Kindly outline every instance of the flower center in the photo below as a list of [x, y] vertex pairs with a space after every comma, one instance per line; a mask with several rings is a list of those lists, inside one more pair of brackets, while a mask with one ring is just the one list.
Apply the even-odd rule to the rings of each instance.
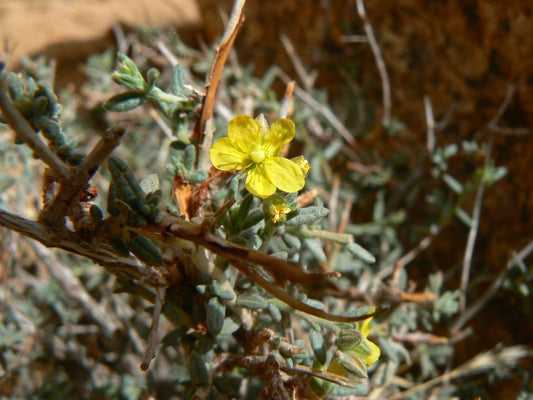
[[252, 160], [254, 163], [258, 163], [262, 162], [265, 158], [265, 154], [264, 150], [260, 149], [259, 150], [253, 151], [250, 154], [250, 156]]

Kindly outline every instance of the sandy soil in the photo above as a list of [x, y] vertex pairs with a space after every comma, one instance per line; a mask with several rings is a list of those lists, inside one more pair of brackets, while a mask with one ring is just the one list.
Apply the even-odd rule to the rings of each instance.
[[145, 24], [153, 26], [172, 26], [181, 27], [200, 24], [200, 14], [196, 0], [35, 0], [1, 0], [0, 5], [0, 38], [2, 45], [0, 52], [5, 51], [6, 45], [9, 50], [9, 65], [15, 64], [21, 55], [31, 55], [45, 52], [49, 55], [55, 55], [60, 52], [65, 53], [64, 46], [68, 46], [68, 57], [77, 58], [83, 54], [88, 54], [94, 49], [101, 47], [113, 25], [117, 23], [134, 26]]

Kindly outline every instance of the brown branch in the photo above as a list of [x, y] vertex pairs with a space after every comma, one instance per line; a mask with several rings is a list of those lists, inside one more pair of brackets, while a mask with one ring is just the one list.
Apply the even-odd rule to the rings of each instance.
[[24, 142], [33, 150], [35, 156], [41, 159], [45, 164], [49, 165], [62, 180], [67, 180], [70, 174], [70, 167], [63, 162], [56, 154], [51, 151], [45, 143], [38, 135], [15, 106], [8, 94], [3, 78], [0, 77], [0, 108], [4, 117], [7, 121], [9, 125]]
[[243, 261], [261, 266], [280, 283], [290, 282], [299, 283], [310, 289], [325, 288], [336, 290], [336, 285], [327, 278], [340, 276], [338, 272], [325, 273], [321, 272], [306, 272], [300, 264], [280, 259], [252, 249], [234, 244], [210, 232], [205, 226], [167, 215], [161, 219], [158, 226], [138, 228], [132, 230], [142, 235], [158, 241], [172, 245], [179, 244], [179, 238], [198, 244], [219, 255], [231, 263]]
[[134, 279], [155, 287], [169, 286], [167, 280], [160, 272], [152, 268], [139, 264], [137, 260], [131, 257], [122, 257], [117, 255], [113, 249], [104, 243], [90, 243], [79, 238], [74, 232], [66, 230], [60, 231], [53, 231], [48, 227], [38, 222], [29, 220], [0, 209], [0, 225], [8, 229], [18, 232], [27, 237], [37, 241], [48, 247], [53, 247], [60, 248], [69, 252], [83, 256], [104, 267], [111, 273], [116, 276], [128, 279]]
[[[316, 317], [338, 322], [353, 322], [365, 320], [386, 310], [379, 308], [376, 312], [360, 316], [349, 317], [334, 315], [308, 305], [291, 296], [281, 288], [280, 284], [287, 282], [299, 283], [308, 288], [335, 288], [329, 277], [338, 275], [334, 273], [327, 273], [323, 272], [313, 273], [304, 271], [303, 267], [299, 264], [276, 258], [254, 250], [236, 245], [209, 232], [205, 226], [183, 220], [170, 216], [166, 216], [160, 220], [160, 226], [135, 229], [139, 234], [170, 245], [179, 244], [179, 239], [184, 239], [195, 243], [217, 254], [226, 260], [264, 289], [293, 308]], [[276, 282], [271, 282], [264, 278], [252, 268], [251, 264], [259, 265], [266, 271], [273, 276]]]
[[230, 52], [240, 27], [244, 20], [244, 7], [247, 0], [236, 0], [227, 26], [220, 44], [216, 49], [216, 54], [211, 66], [210, 70], [206, 78], [205, 89], [205, 96], [202, 104], [200, 117], [195, 128], [194, 135], [198, 137], [199, 152], [206, 151], [203, 141], [205, 128], [208, 120], [212, 118], [213, 111], [217, 89], [225, 63]]
[[64, 226], [64, 219], [80, 195], [81, 191], [85, 189], [89, 180], [97, 170], [99, 166], [105, 159], [119, 144], [121, 139], [125, 132], [124, 128], [119, 127], [107, 130], [89, 154], [85, 158], [79, 167], [76, 168], [70, 179], [62, 182], [59, 191], [49, 206], [45, 207], [39, 216], [39, 220], [48, 225], [54, 227], [59, 227]]
[[239, 261], [233, 260], [232, 263], [237, 269], [257, 284], [280, 300], [296, 310], [312, 316], [330, 321], [337, 322], [351, 323], [365, 320], [370, 318], [385, 311], [386, 309], [380, 308], [374, 312], [358, 316], [352, 317], [331, 314], [323, 310], [311, 306], [293, 297], [282, 289], [276, 284], [265, 279], [252, 269], [247, 263]]

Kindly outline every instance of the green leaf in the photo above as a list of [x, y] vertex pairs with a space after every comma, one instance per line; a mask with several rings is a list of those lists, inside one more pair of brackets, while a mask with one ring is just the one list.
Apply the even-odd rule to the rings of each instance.
[[147, 194], [157, 191], [160, 187], [160, 182], [157, 174], [152, 174], [140, 180], [140, 185], [144, 193]]
[[221, 303], [217, 297], [213, 297], [208, 301], [207, 312], [207, 325], [210, 332], [213, 336], [217, 336], [222, 330], [224, 322], [225, 312], [225, 306]]
[[0, 193], [1, 193], [8, 189], [16, 183], [17, 181], [16, 179], [10, 176], [0, 177]]
[[327, 360], [327, 351], [326, 351], [324, 339], [321, 332], [311, 329], [309, 332], [309, 337], [311, 346], [316, 358], [320, 364], [324, 365]]
[[458, 181], [452, 176], [448, 174], [444, 174], [442, 178], [448, 187], [454, 191], [455, 193], [460, 194], [462, 193], [464, 189], [462, 184]]
[[455, 210], [455, 214], [459, 220], [465, 224], [468, 228], [470, 228], [472, 224], [472, 219], [468, 213], [464, 210], [462, 208], [458, 208]]
[[208, 369], [201, 355], [196, 352], [192, 352], [191, 354], [189, 370], [191, 379], [193, 384], [199, 386], [201, 385], [206, 386], [209, 382], [209, 374]]
[[289, 219], [285, 222], [285, 225], [290, 226], [307, 225], [315, 222], [323, 218], [329, 214], [329, 210], [327, 208], [318, 206], [312, 206], [297, 210], [297, 214], [293, 217]]
[[218, 334], [223, 335], [230, 335], [232, 334], [239, 329], [240, 325], [240, 322], [236, 316], [231, 316], [233, 317], [228, 317], [224, 319], [224, 323], [221, 332]]
[[307, 247], [317, 261], [322, 262], [326, 262], [327, 258], [321, 244], [319, 240], [307, 238], [303, 240], [306, 247]]
[[185, 84], [185, 72], [182, 66], [178, 64], [174, 67], [173, 71], [172, 80], [172, 90], [173, 94], [178, 95], [182, 93], [183, 91], [183, 87]]
[[112, 97], [104, 103], [103, 107], [108, 111], [117, 112], [124, 112], [132, 110], [142, 105], [146, 102], [146, 97], [143, 93], [135, 92], [126, 92], [119, 94]]
[[369, 264], [373, 264], [377, 261], [376, 260], [375, 256], [369, 252], [357, 243], [356, 242], [352, 242], [346, 246], [347, 250], [362, 261]]
[[238, 296], [236, 303], [238, 307], [253, 309], [262, 309], [268, 307], [268, 302], [262, 297], [256, 293], [246, 292]]
[[270, 303], [268, 305], [268, 310], [270, 314], [274, 321], [279, 322], [282, 320], [282, 316], [280, 310], [274, 304]]

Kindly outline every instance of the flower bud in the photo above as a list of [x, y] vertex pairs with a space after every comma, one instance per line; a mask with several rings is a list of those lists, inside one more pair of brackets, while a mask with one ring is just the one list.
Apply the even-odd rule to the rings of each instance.
[[300, 168], [305, 178], [310, 171], [311, 171], [312, 167], [306, 159], [303, 156], [299, 156], [292, 159], [292, 161], [296, 163]]
[[273, 196], [266, 199], [263, 204], [264, 214], [275, 224], [286, 221], [286, 215], [292, 211], [291, 207], [286, 203], [284, 199], [278, 196]]

